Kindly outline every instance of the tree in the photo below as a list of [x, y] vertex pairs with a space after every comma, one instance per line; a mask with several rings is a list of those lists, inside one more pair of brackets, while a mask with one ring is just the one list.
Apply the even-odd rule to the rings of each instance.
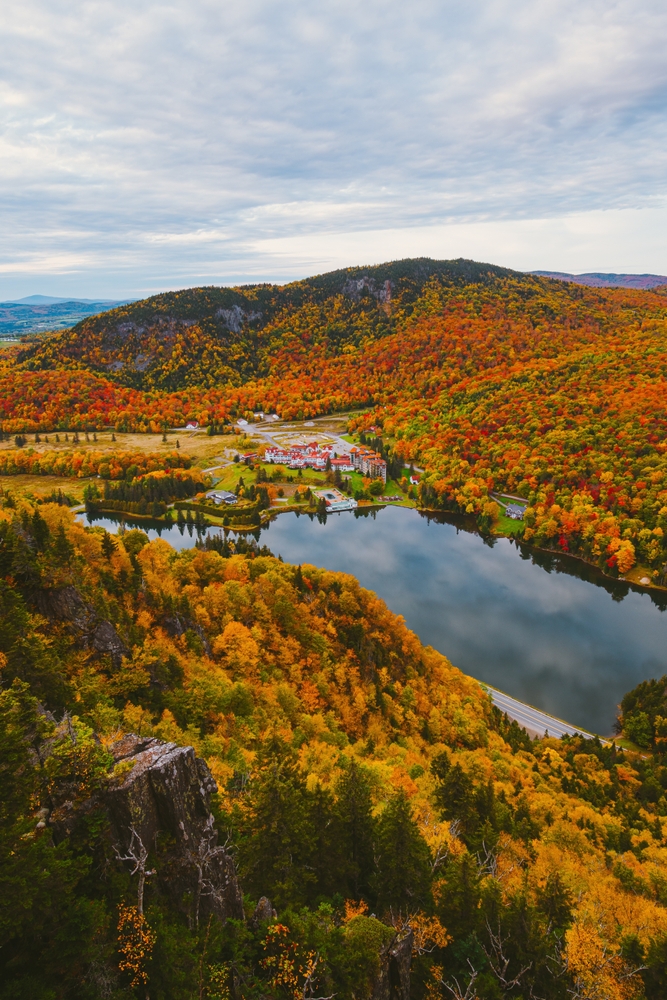
[[353, 760], [347, 767], [337, 785], [338, 812], [341, 820], [340, 832], [344, 862], [342, 882], [345, 886], [345, 895], [354, 899], [371, 898], [372, 892], [372, 881], [375, 868], [374, 851], [375, 824], [373, 818], [371, 793], [369, 780], [364, 771], [357, 761]]
[[298, 769], [291, 751], [276, 739], [271, 739], [263, 749], [259, 772], [251, 781], [249, 808], [243, 826], [240, 850], [241, 869], [245, 884], [256, 896], [267, 895], [279, 906], [298, 905], [305, 903], [312, 891], [316, 876], [305, 865], [310, 855], [313, 835], [306, 784]]
[[[72, 982], [85, 979], [94, 938], [102, 916], [99, 906], [87, 898], [82, 885], [91, 863], [90, 852], [76, 855], [66, 841], [55, 847], [46, 826], [49, 808], [38, 809], [48, 801], [48, 786], [42, 784], [40, 771], [35, 765], [45, 740], [54, 738], [54, 727], [37, 710], [37, 704], [26, 685], [16, 681], [9, 690], [0, 691], [0, 980], [3, 996], [17, 997], [66, 995]], [[60, 745], [72, 743], [66, 731], [60, 740]]]
[[431, 855], [427, 844], [413, 818], [409, 802], [404, 791], [400, 789], [389, 801], [379, 819], [376, 834], [376, 849], [377, 869], [374, 879], [374, 886], [380, 912], [390, 911], [407, 915], [411, 912], [429, 905], [431, 880]]
[[65, 531], [64, 524], [61, 522], [56, 533], [52, 548], [54, 558], [57, 564], [61, 566], [68, 566], [74, 554], [74, 548], [70, 542]]

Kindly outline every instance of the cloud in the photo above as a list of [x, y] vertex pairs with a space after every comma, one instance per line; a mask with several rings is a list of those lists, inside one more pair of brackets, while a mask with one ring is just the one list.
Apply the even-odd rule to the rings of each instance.
[[[338, 2], [193, 0], [181, 5], [135, 0], [91, 3], [73, 0], [6, 0], [0, 11], [0, 212], [0, 285], [47, 274], [102, 291], [133, 292], [183, 283], [297, 276], [317, 269], [324, 244], [363, 248], [384, 232], [389, 256], [401, 256], [399, 233], [412, 245], [422, 230], [424, 245], [433, 245], [436, 230], [466, 244], [465, 233], [481, 233], [486, 258], [499, 259], [508, 225], [517, 234], [529, 266], [576, 269], [557, 241], [568, 226], [542, 225], [543, 245], [558, 247], [558, 261], [536, 254], [520, 223], [580, 218], [589, 212], [638, 212], [630, 228], [650, 224], [647, 213], [667, 195], [667, 61], [667, 10], [658, 1], [487, 0], [465, 5], [449, 0]], [[607, 249], [609, 268], [623, 268], [623, 226], [616, 227], [616, 257], [605, 237], [593, 238], [582, 270], [602, 267], [594, 254]], [[661, 243], [654, 263], [641, 269], [667, 268], [667, 248]]]

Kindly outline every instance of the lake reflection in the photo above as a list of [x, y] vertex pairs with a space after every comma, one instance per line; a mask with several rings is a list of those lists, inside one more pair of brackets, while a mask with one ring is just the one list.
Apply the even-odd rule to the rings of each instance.
[[[262, 531], [261, 542], [290, 563], [309, 563], [354, 574], [364, 586], [378, 593], [394, 612], [400, 613], [424, 643], [435, 646], [463, 671], [541, 709], [592, 731], [609, 735], [621, 696], [638, 682], [667, 672], [667, 617], [659, 603], [663, 599], [608, 580], [591, 568], [571, 560], [522, 550], [507, 539], [497, 539], [491, 546], [476, 534], [451, 523], [431, 521], [413, 510], [387, 508], [372, 516], [355, 517], [351, 512], [330, 516], [325, 521], [284, 513]], [[173, 527], [160, 534], [176, 547], [192, 546], [198, 535]], [[118, 526], [106, 518], [96, 521], [115, 531]]]

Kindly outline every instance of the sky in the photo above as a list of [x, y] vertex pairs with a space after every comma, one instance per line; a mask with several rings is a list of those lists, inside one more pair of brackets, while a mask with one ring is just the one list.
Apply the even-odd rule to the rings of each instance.
[[175, 4], [134, 0], [3, 0], [0, 10], [0, 300], [32, 294], [120, 298], [193, 285], [289, 280], [341, 267], [415, 256], [470, 257], [524, 270], [667, 272], [667, 5], [659, 0], [410, 0], [309, 0], [181, 0]]

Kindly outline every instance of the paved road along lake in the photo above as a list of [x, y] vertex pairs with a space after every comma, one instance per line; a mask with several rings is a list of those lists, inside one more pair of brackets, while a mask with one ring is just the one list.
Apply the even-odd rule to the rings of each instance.
[[[400, 613], [424, 643], [434, 646], [466, 673], [540, 709], [602, 735], [610, 735], [620, 697], [643, 679], [667, 674], [667, 594], [650, 593], [608, 579], [577, 560], [522, 549], [504, 537], [489, 543], [463, 523], [429, 519], [413, 510], [386, 508], [364, 517], [348, 512], [327, 517], [323, 523], [306, 515], [282, 514], [261, 534], [261, 542], [288, 562], [313, 564], [354, 574], [364, 586], [378, 593], [394, 612]], [[160, 532], [174, 547], [192, 546], [197, 537], [175, 527]], [[96, 520], [114, 532], [118, 525], [105, 518]]]

